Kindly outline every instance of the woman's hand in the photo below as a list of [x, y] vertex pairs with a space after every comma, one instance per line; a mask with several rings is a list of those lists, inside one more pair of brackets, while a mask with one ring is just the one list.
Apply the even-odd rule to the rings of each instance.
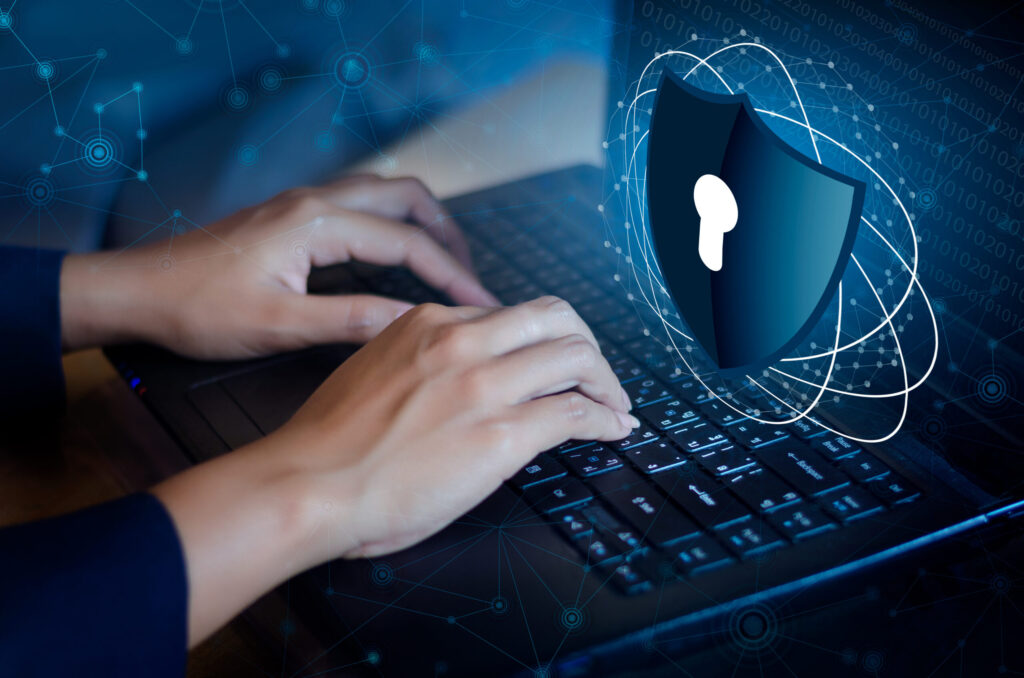
[[497, 303], [469, 270], [466, 241], [452, 219], [419, 181], [412, 179], [386, 180], [368, 176], [350, 177], [324, 187], [295, 189], [209, 226], [158, 243], [66, 258], [61, 277], [62, 332], [65, 349], [136, 340], [158, 344], [187, 356], [206, 359], [245, 358], [329, 342], [366, 342], [410, 307], [410, 303], [369, 295], [307, 296], [305, 287], [311, 266], [322, 266], [353, 259], [383, 265], [405, 265], [429, 284], [449, 294], [457, 303], [488, 306]]
[[185, 548], [190, 582], [190, 640], [196, 643], [264, 591], [292, 575], [331, 558], [380, 555], [406, 547], [434, 533], [477, 504], [538, 453], [570, 438], [612, 440], [625, 436], [638, 422], [630, 415], [628, 399], [585, 324], [564, 300], [549, 297], [502, 309], [422, 305], [403, 315], [336, 370], [287, 424], [267, 438], [166, 481], [153, 490], [173, 515]]

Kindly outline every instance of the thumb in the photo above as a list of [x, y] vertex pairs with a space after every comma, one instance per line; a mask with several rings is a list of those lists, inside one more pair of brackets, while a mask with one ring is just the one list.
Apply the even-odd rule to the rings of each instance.
[[373, 295], [296, 295], [292, 300], [294, 307], [294, 325], [297, 332], [310, 344], [335, 343], [364, 343], [373, 338], [398, 317], [413, 307], [411, 303]]

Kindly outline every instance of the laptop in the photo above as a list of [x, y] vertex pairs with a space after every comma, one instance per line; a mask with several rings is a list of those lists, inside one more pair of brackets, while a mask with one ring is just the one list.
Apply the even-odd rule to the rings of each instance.
[[[642, 426], [621, 441], [603, 444], [574, 440], [542, 453], [475, 509], [432, 538], [402, 552], [374, 559], [331, 562], [296, 577], [251, 612], [282, 650], [285, 675], [476, 675], [571, 676], [631, 673], [644, 663], [709, 643], [709, 628], [725, 629], [741, 649], [761, 648], [777, 624], [774, 612], [830, 598], [841, 581], [874, 576], [881, 568], [922, 559], [927, 551], [1024, 515], [1024, 497], [992, 494], [972, 482], [954, 457], [938, 455], [909, 434], [877, 446], [857, 444], [807, 420], [776, 427], [754, 423], [726, 407], [677, 365], [648, 332], [651, 320], [638, 313], [615, 278], [622, 260], [606, 242], [605, 222], [595, 210], [610, 181], [601, 167], [575, 166], [452, 198], [445, 204], [469, 238], [483, 283], [508, 305], [552, 293], [568, 299], [592, 328], [608, 360], [632, 399]], [[359, 347], [335, 345], [242, 362], [195, 362], [146, 345], [107, 348], [107, 357], [195, 463], [251, 443], [282, 425], [329, 374]], [[406, 271], [350, 263], [313, 271], [310, 293], [371, 292], [420, 302], [445, 300]], [[617, 3], [619, 15], [610, 71], [609, 109], [616, 107], [636, 66], [629, 53], [642, 51], [629, 3]]]

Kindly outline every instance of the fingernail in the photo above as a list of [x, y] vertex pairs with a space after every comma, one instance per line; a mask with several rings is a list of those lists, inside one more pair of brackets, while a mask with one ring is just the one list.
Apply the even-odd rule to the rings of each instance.
[[617, 412], [615, 413], [622, 426], [628, 429], [634, 429], [640, 426], [639, 420], [634, 416], [625, 413]]
[[628, 394], [624, 388], [620, 388], [620, 399], [624, 407], [627, 412], [631, 410], [633, 406], [632, 402]]

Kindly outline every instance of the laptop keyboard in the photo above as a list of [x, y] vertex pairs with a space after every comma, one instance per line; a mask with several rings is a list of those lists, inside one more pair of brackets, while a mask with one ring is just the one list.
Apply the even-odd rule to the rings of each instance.
[[[644, 324], [613, 277], [619, 259], [595, 233], [578, 232], [563, 218], [553, 224], [550, 205], [538, 211], [484, 200], [479, 204], [459, 206], [472, 217], [459, 218], [469, 237], [477, 269], [485, 285], [508, 305], [551, 293], [567, 299], [592, 328], [607, 359], [632, 400], [641, 426], [623, 440], [607, 443], [571, 440], [536, 457], [507, 482], [579, 553], [581, 563], [593, 567], [625, 594], [640, 594], [671, 578], [692, 578], [840, 528], [849, 522], [893, 510], [918, 498], [921, 492], [867, 450], [806, 420], [783, 426], [760, 424], [724, 405], [689, 375], [680, 371], [670, 356], [645, 330]], [[371, 291], [403, 297], [415, 302], [438, 301], [438, 295], [406, 271], [366, 268], [357, 275]]]

